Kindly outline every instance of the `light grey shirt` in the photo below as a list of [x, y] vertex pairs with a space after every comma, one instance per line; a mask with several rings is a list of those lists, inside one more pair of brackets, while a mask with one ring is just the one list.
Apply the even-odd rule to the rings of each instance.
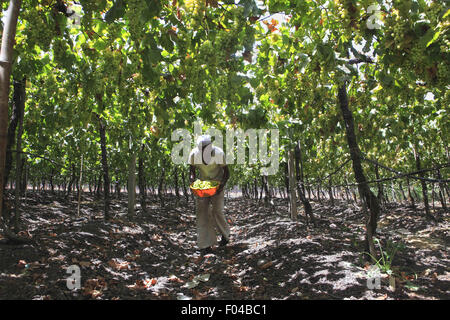
[[222, 169], [226, 166], [225, 157], [225, 153], [221, 148], [213, 146], [211, 153], [211, 163], [206, 165], [202, 163], [202, 157], [201, 150], [197, 147], [192, 150], [189, 156], [189, 164], [194, 166], [199, 169], [200, 173], [199, 180], [215, 180], [220, 181], [224, 174], [224, 169]]

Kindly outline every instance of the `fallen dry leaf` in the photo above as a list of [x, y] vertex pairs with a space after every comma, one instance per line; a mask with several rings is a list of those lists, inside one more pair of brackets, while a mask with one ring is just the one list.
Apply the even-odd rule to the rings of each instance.
[[92, 264], [88, 261], [80, 261], [79, 264], [80, 266], [84, 267], [88, 267]]
[[168, 282], [179, 283], [184, 283], [184, 281], [177, 277], [173, 275], [171, 276], [170, 276], [168, 280], [170, 281]]
[[120, 270], [129, 269], [129, 262], [127, 261], [122, 261], [119, 259], [113, 259], [109, 261], [108, 260], [108, 265], [117, 270]]
[[27, 231], [21, 231], [17, 234], [20, 236], [25, 238], [29, 238], [29, 239], [31, 238], [31, 234]]
[[202, 262], [203, 258], [202, 256], [197, 257], [199, 258], [195, 258], [191, 261], [194, 261], [192, 262], [198, 265], [199, 264]]
[[266, 269], [272, 266], [273, 265], [273, 261], [270, 261], [264, 264], [260, 267], [262, 270]]
[[140, 279], [136, 280], [135, 284], [127, 286], [128, 288], [132, 289], [136, 289], [140, 290], [149, 288], [152, 286], [156, 285], [157, 281], [156, 277], [151, 279], [143, 279], [145, 280]]
[[240, 286], [239, 289], [240, 292], [245, 292], [249, 291], [250, 288], [247, 286]]
[[206, 296], [208, 295], [199, 292], [198, 290], [192, 289], [192, 292], [194, 296], [194, 300], [202, 300], [208, 297]]
[[81, 290], [81, 294], [84, 296], [89, 296], [94, 299], [95, 299], [101, 295], [103, 294], [102, 291], [95, 289], [94, 289], [90, 287], [85, 287]]
[[158, 242], [162, 240], [162, 236], [156, 234], [152, 236], [152, 240], [158, 241]]
[[18, 264], [17, 262], [17, 267], [22, 268], [24, 268], [27, 264], [28, 263], [24, 260], [19, 260]]
[[143, 280], [139, 279], [132, 285], [127, 285], [127, 287], [133, 290], [140, 289], [145, 289], [146, 287]]
[[88, 279], [87, 281], [86, 279], [84, 286], [85, 288], [89, 288], [94, 289], [100, 286], [101, 284], [99, 280], [100, 279]]
[[431, 280], [434, 284], [438, 279], [438, 277], [436, 272], [434, 272], [431, 277]]

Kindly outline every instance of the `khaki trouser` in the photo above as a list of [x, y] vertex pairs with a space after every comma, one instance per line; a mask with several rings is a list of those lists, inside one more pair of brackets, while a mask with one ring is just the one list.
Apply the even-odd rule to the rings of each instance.
[[214, 195], [213, 197], [203, 198], [196, 197], [197, 211], [197, 244], [199, 249], [203, 249], [211, 246], [217, 244], [216, 227], [225, 239], [229, 240], [230, 232], [230, 228], [223, 214], [224, 202], [224, 192], [223, 190], [218, 194]]

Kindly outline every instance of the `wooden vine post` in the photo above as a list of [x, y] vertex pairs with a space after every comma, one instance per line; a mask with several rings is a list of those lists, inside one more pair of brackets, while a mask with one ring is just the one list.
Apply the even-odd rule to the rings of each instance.
[[296, 183], [295, 164], [294, 153], [291, 149], [288, 152], [288, 164], [289, 184], [289, 188], [290, 210], [290, 216], [293, 221], [297, 220], [297, 210]]
[[4, 174], [6, 155], [7, 138], [8, 114], [9, 105], [8, 103], [10, 87], [10, 78], [12, 70], [13, 47], [15, 39], [17, 23], [22, 0], [11, 0], [8, 9], [3, 18], [3, 31], [0, 55], [0, 219], [2, 218], [3, 210], [3, 188]]
[[363, 205], [363, 209], [366, 214], [366, 246], [372, 257], [376, 257], [376, 252], [373, 241], [373, 237], [375, 234], [377, 226], [377, 220], [379, 215], [380, 209], [379, 203], [377, 198], [370, 189], [368, 184], [362, 167], [360, 150], [358, 146], [355, 132], [353, 116], [349, 108], [349, 102], [345, 83], [338, 88], [338, 101], [342, 114], [346, 131], [346, 135], [356, 181], [358, 184], [358, 189]]

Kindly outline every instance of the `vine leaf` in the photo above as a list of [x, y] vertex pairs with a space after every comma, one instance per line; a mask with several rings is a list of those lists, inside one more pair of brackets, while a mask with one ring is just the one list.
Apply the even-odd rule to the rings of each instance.
[[122, 17], [125, 13], [125, 4], [124, 0], [116, 0], [113, 5], [110, 9], [105, 15], [105, 21], [109, 23], [111, 23], [116, 20]]

